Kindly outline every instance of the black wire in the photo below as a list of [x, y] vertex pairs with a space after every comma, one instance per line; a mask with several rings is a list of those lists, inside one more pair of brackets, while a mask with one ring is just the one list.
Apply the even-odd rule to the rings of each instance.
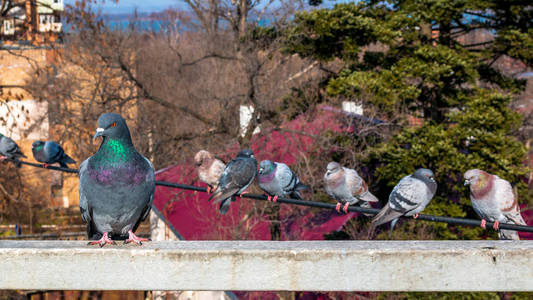
[[[481, 220], [477, 220], [464, 218], [447, 217], [421, 214], [419, 214], [417, 220], [422, 220], [436, 222], [442, 222], [450, 224], [473, 226], [481, 226]], [[296, 205], [329, 209], [335, 209], [336, 205], [335, 204], [320, 202], [283, 198], [278, 198], [276, 203], [282, 203]], [[207, 192], [207, 189], [202, 187], [179, 184], [161, 181], [156, 181], [156, 185], [171, 187], [175, 188], [191, 190], [203, 192]], [[529, 226], [501, 223], [498, 224], [500, 229], [528, 232], [533, 233], [533, 226]], [[355, 206], [349, 206], [347, 211], [376, 215], [381, 209], [359, 207]], [[246, 194], [241, 197], [259, 200], [267, 200], [267, 197], [263, 195], [253, 194]], [[486, 227], [492, 227], [495, 223], [486, 221]], [[408, 217], [402, 216], [402, 218], [411, 218], [413, 217]]]
[[[481, 226], [481, 220], [462, 218], [449, 217], [420, 214], [416, 220], [422, 220], [434, 222], [442, 222], [450, 224], [472, 226]], [[337, 205], [329, 203], [283, 198], [278, 198], [276, 202], [281, 203], [304, 206], [328, 209], [335, 209]], [[157, 185], [188, 190], [192, 190], [202, 192], [207, 192], [206, 188], [163, 181], [156, 181], [155, 184]], [[19, 163], [35, 167], [60, 171], [71, 173], [78, 173], [78, 169], [74, 169], [52, 166], [45, 167], [41, 164], [32, 163], [23, 161], [9, 159], [15, 163]], [[499, 228], [501, 229], [533, 233], [533, 226], [518, 225], [503, 223], [499, 223]], [[354, 206], [349, 206], [348, 211], [375, 215], [381, 210], [372, 208], [366, 208]], [[246, 194], [241, 197], [252, 199], [266, 201], [267, 197], [263, 195], [253, 194]], [[493, 227], [494, 222], [486, 221], [486, 227]], [[402, 218], [412, 218], [408, 217], [402, 216]]]

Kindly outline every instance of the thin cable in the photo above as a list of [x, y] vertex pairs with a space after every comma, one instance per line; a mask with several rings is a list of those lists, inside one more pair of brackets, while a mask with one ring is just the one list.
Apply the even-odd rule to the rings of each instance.
[[[481, 220], [477, 220], [464, 218], [447, 217], [421, 214], [420, 213], [416, 220], [422, 220], [434, 222], [442, 222], [450, 224], [473, 226], [481, 226]], [[283, 198], [278, 198], [276, 203], [282, 203], [296, 205], [329, 209], [335, 209], [336, 205], [335, 204], [320, 202]], [[156, 181], [156, 185], [171, 187], [175, 188], [191, 190], [203, 192], [207, 192], [207, 189], [202, 187], [179, 184], [161, 181]], [[528, 232], [533, 233], [533, 226], [529, 226], [501, 223], [498, 224], [500, 229]], [[359, 207], [355, 206], [349, 206], [348, 211], [375, 215], [375, 214], [379, 213], [380, 209]], [[263, 195], [253, 194], [246, 194], [241, 197], [267, 201], [267, 197]], [[495, 223], [487, 221], [486, 223], [486, 227], [492, 227]], [[402, 218], [407, 218], [412, 219], [412, 217], [408, 217], [402, 216]]]
[[[450, 224], [472, 226], [481, 226], [481, 220], [477, 220], [464, 218], [460, 218], [419, 214], [417, 220], [422, 220], [434, 222], [442, 222]], [[329, 203], [283, 198], [278, 198], [276, 202], [281, 203], [304, 206], [328, 209], [335, 209], [337, 205]], [[163, 181], [156, 181], [155, 184], [157, 185], [188, 190], [192, 190], [202, 192], [207, 192], [206, 188]], [[15, 163], [19, 163], [35, 167], [60, 171], [71, 173], [78, 173], [78, 169], [74, 169], [51, 166], [45, 167], [41, 164], [32, 163], [19, 160], [15, 161], [16, 160], [8, 159]], [[503, 223], [499, 223], [499, 229], [527, 232], [533, 233], [533, 226], [518, 225]], [[380, 211], [379, 209], [358, 207], [356, 206], [349, 206], [348, 211], [375, 215]], [[253, 194], [246, 194], [241, 197], [251, 199], [267, 201], [267, 197], [263, 195]], [[494, 223], [487, 221], [485, 225], [488, 227], [493, 227]], [[413, 218], [403, 216], [401, 218]]]

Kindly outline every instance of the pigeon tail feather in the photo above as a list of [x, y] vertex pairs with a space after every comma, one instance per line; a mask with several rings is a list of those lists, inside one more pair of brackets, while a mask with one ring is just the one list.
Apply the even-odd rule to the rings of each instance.
[[310, 186], [304, 184], [300, 182], [298, 182], [294, 189], [296, 191], [306, 190], [310, 190]]
[[373, 194], [368, 191], [367, 192], [359, 196], [359, 199], [368, 202], [379, 202], [379, 199], [373, 195]]
[[374, 228], [382, 224], [386, 223], [403, 215], [402, 213], [394, 210], [390, 208], [389, 204], [387, 203], [383, 209], [373, 218], [372, 223], [372, 227]]

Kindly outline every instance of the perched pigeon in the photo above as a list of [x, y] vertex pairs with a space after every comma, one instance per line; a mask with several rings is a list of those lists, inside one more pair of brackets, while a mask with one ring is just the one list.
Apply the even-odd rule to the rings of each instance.
[[434, 196], [437, 188], [437, 184], [434, 179], [434, 175], [432, 171], [428, 169], [421, 168], [416, 170], [414, 174], [403, 177], [391, 192], [388, 202], [382, 210], [373, 218], [372, 223], [373, 228], [392, 220], [391, 225], [391, 233], [400, 216], [412, 216], [417, 219], [419, 213], [423, 211], [427, 205]]
[[222, 201], [221, 202], [219, 210], [221, 214], [225, 214], [228, 210], [232, 200], [232, 196], [244, 194], [244, 192], [253, 181], [257, 172], [257, 162], [251, 150], [249, 149], [244, 149], [239, 152], [236, 158], [228, 163], [221, 176], [217, 187], [213, 194], [208, 200], [215, 199], [215, 203]]
[[264, 160], [260, 162], [257, 178], [260, 188], [267, 193], [268, 200], [271, 201], [276, 202], [278, 197], [285, 197], [289, 194], [292, 198], [299, 199], [303, 199], [298, 191], [309, 189], [307, 185], [302, 184], [299, 179], [286, 164], [277, 162], [272, 162], [269, 160]]
[[45, 141], [47, 142], [39, 141], [35, 141], [32, 145], [32, 150], [34, 158], [38, 161], [43, 163], [43, 166], [46, 167], [50, 164], [59, 163], [61, 167], [68, 168], [67, 164], [72, 163], [76, 163], [73, 159], [68, 156], [60, 145], [52, 141]]
[[358, 202], [363, 201], [359, 206], [366, 207], [370, 207], [369, 202], [378, 202], [379, 200], [372, 194], [368, 191], [368, 187], [366, 183], [358, 174], [355, 170], [343, 167], [336, 162], [330, 162], [327, 166], [327, 170], [324, 176], [325, 188], [328, 195], [329, 195], [338, 201], [336, 209], [339, 213], [341, 204], [344, 203], [343, 211], [346, 213], [349, 205], [357, 204]]
[[[470, 185], [470, 196], [473, 207], [477, 214], [482, 218], [481, 227], [485, 228], [486, 219], [494, 223], [493, 229], [499, 229], [499, 223], [510, 223], [518, 225], [526, 225], [521, 215], [516, 196], [509, 182], [497, 176], [478, 169], [473, 169], [467, 171], [464, 175], [465, 181], [465, 185]], [[499, 238], [502, 239], [507, 239], [520, 240], [516, 231], [508, 230], [499, 230]]]
[[20, 167], [20, 163], [17, 163], [19, 158], [21, 157], [26, 158], [26, 157], [20, 150], [17, 144], [10, 138], [0, 133], [0, 161], [2, 161], [6, 159], [11, 159], [15, 161], [16, 162], [18, 167]]
[[104, 113], [98, 120], [98, 126], [94, 138], [103, 137], [102, 142], [97, 152], [82, 163], [80, 167], [79, 178], [79, 195], [82, 218], [87, 224], [88, 239], [97, 239], [101, 236], [99, 241], [90, 242], [90, 244], [98, 244], [102, 247], [106, 244], [114, 243], [111, 238], [116, 239], [127, 239], [124, 243], [135, 242], [140, 244], [148, 239], [138, 238], [134, 233], [141, 221], [145, 220], [149, 214], [154, 195], [155, 185], [154, 169], [149, 161], [136, 151], [132, 142], [129, 130], [125, 121], [119, 114], [111, 113]]
[[222, 161], [216, 158], [209, 152], [205, 150], [201, 150], [195, 155], [194, 159], [195, 163], [198, 168], [198, 175], [200, 180], [208, 185], [207, 193], [213, 192], [216, 188], [219, 180], [226, 166]]

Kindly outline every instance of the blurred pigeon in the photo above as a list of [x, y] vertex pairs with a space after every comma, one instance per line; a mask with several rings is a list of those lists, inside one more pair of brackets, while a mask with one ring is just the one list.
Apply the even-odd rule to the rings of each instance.
[[328, 195], [329, 195], [338, 201], [336, 208], [337, 212], [340, 212], [340, 207], [343, 202], [344, 204], [343, 210], [346, 214], [349, 205], [356, 204], [361, 201], [360, 206], [363, 207], [370, 207], [369, 202], [377, 202], [379, 201], [373, 194], [368, 191], [368, 187], [366, 183], [358, 174], [355, 170], [343, 167], [336, 162], [330, 162], [327, 166], [327, 170], [324, 176], [325, 188]]
[[520, 240], [516, 231], [508, 230], [499, 230], [499, 223], [509, 223], [519, 225], [527, 225], [521, 215], [517, 200], [517, 196], [514, 192], [509, 182], [495, 175], [490, 174], [482, 170], [477, 169], [473, 169], [467, 171], [464, 175], [465, 181], [465, 185], [470, 185], [470, 198], [474, 209], [478, 215], [482, 218], [481, 227], [485, 228], [486, 219], [494, 223], [493, 228], [499, 231], [499, 239], [507, 239]]
[[293, 198], [302, 200], [302, 198], [299, 191], [309, 189], [307, 185], [302, 184], [299, 179], [286, 164], [277, 162], [272, 162], [269, 160], [264, 160], [260, 162], [258, 176], [257, 177], [260, 188], [267, 193], [268, 200], [271, 201], [276, 202], [278, 197], [285, 197], [289, 195]]
[[154, 170], [150, 161], [137, 152], [133, 145], [128, 127], [125, 121], [119, 114], [111, 113], [104, 113], [98, 120], [98, 126], [94, 138], [103, 137], [102, 142], [97, 152], [86, 160], [80, 165], [79, 180], [79, 195], [82, 218], [87, 224], [88, 239], [97, 239], [101, 236], [99, 241], [89, 243], [102, 245], [115, 243], [110, 239], [127, 239], [124, 243], [135, 242], [139, 244], [147, 239], [139, 238], [134, 234], [141, 221], [145, 220], [149, 214], [153, 200], [155, 185]]
[[33, 156], [37, 161], [42, 162], [44, 167], [48, 167], [49, 164], [59, 163], [61, 167], [68, 168], [67, 164], [72, 163], [77, 163], [73, 159], [68, 156], [60, 145], [52, 141], [45, 141], [47, 142], [40, 141], [36, 141], [32, 144], [32, 148]]
[[225, 214], [228, 211], [231, 201], [233, 201], [232, 196], [245, 194], [245, 191], [253, 181], [257, 172], [257, 162], [251, 150], [249, 149], [244, 149], [239, 152], [236, 158], [228, 163], [221, 176], [217, 187], [213, 194], [208, 200], [214, 199], [216, 203], [221, 201], [219, 210], [221, 214]]
[[412, 216], [416, 219], [419, 213], [423, 211], [427, 205], [434, 196], [437, 188], [437, 184], [434, 179], [434, 175], [432, 171], [428, 169], [421, 168], [416, 170], [414, 174], [403, 177], [391, 192], [388, 203], [382, 209], [372, 220], [372, 224], [373, 228], [392, 220], [390, 232], [392, 231], [400, 216]]
[[18, 159], [21, 157], [26, 158], [26, 157], [20, 150], [17, 144], [10, 138], [0, 133], [0, 161], [2, 161], [6, 159], [10, 159], [14, 160], [17, 165], [17, 167], [20, 167], [20, 162], [19, 164]]
[[201, 150], [195, 155], [194, 160], [196, 165], [198, 169], [198, 175], [200, 180], [208, 185], [207, 193], [213, 192], [216, 188], [219, 180], [226, 166], [222, 161], [216, 158], [209, 152], [205, 150]]

